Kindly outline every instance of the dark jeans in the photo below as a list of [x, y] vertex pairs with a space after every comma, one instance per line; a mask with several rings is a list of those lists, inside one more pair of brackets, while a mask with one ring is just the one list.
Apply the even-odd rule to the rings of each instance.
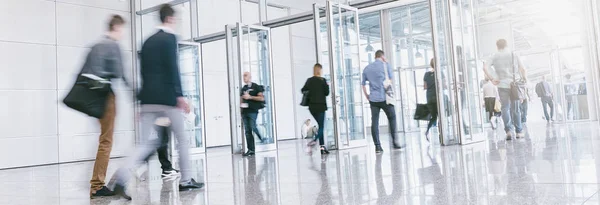
[[501, 111], [503, 122], [504, 120], [505, 131], [511, 131], [514, 129], [517, 133], [521, 133], [522, 131], [521, 115], [520, 108], [520, 104], [519, 100], [511, 100], [511, 92], [509, 88], [498, 88], [501, 105], [502, 106]]
[[[545, 116], [547, 121], [549, 121], [553, 119], [554, 113], [554, 108], [553, 99], [550, 97], [543, 97], [541, 98], [544, 114]], [[548, 115], [548, 111], [547, 109], [548, 105], [550, 109], [550, 115]]]
[[243, 113], [242, 115], [245, 131], [247, 145], [248, 151], [255, 151], [255, 145], [253, 133], [254, 132], [261, 141], [263, 139], [262, 138], [257, 127], [256, 122], [258, 115], [258, 113]]
[[389, 121], [389, 127], [390, 131], [391, 139], [396, 146], [396, 118], [394, 106], [390, 105], [385, 102], [370, 102], [371, 112], [372, 115], [371, 132], [375, 146], [380, 146], [379, 133], [379, 120], [380, 110], [384, 111]]
[[437, 124], [438, 112], [437, 101], [434, 97], [434, 99], [428, 100], [427, 105], [429, 112], [430, 112], [431, 118], [429, 121], [427, 129], [427, 133], [429, 131], [431, 127], [432, 127]]
[[317, 122], [318, 126], [318, 132], [316, 136], [315, 141], [318, 139], [321, 146], [324, 146], [324, 128], [325, 112], [317, 111], [310, 110], [310, 112], [313, 117]]
[[520, 107], [521, 115], [521, 121], [522, 123], [526, 123], [527, 121], [528, 105], [528, 100], [523, 100], [523, 102], [522, 102]]
[[161, 168], [163, 171], [172, 170], [173, 170], [172, 164], [170, 160], [169, 159], [168, 148], [170, 136], [170, 130], [166, 127], [157, 126], [157, 133], [159, 136], [160, 142], [161, 142], [159, 147], [157, 148], [157, 152], [159, 160], [161, 164]]

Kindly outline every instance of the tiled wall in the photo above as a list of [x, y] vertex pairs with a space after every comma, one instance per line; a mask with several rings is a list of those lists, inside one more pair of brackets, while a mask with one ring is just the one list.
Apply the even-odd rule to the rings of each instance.
[[[99, 131], [97, 120], [74, 111], [64, 106], [61, 101], [73, 82], [75, 73], [80, 69], [88, 48], [105, 32], [107, 19], [112, 14], [118, 14], [129, 20], [129, 1], [115, 0], [3, 0], [0, 9], [0, 18], [7, 19], [0, 28], [0, 117], [0, 168], [16, 167], [91, 159], [95, 157]], [[125, 150], [134, 142], [133, 111], [131, 98], [132, 92], [129, 88], [119, 87], [117, 94], [117, 124], [114, 139], [113, 156], [125, 154]], [[131, 34], [127, 32], [121, 44], [125, 61], [126, 75], [131, 78]]]

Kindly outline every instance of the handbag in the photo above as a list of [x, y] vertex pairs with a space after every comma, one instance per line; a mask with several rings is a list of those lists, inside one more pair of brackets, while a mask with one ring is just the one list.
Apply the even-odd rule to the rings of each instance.
[[494, 105], [494, 112], [501, 112], [501, 104], [498, 98], [496, 98]]
[[414, 116], [413, 117], [414, 120], [419, 120], [428, 121], [431, 119], [431, 115], [429, 110], [427, 104], [417, 104], [417, 105]]
[[302, 99], [300, 105], [303, 106], [309, 106], [309, 91], [304, 91], [302, 92], [303, 94]]
[[85, 74], [81, 74], [83, 75], [79, 75], [74, 85], [63, 101], [66, 106], [95, 118], [101, 119], [105, 113], [106, 102], [108, 95], [111, 91], [110, 81], [106, 81], [106, 80]]
[[516, 75], [516, 68], [514, 60], [514, 53], [512, 53], [513, 78], [513, 82], [511, 82], [510, 87], [510, 94], [511, 100], [522, 100], [526, 99], [527, 95], [526, 86], [527, 86], [526, 82], [523, 81], [522, 78], [518, 81], [517, 82]]
[[394, 92], [391, 79], [389, 77], [388, 69], [387, 64], [386, 62], [382, 62], [384, 63], [384, 68], [386, 80], [385, 78], [384, 83], [384, 89], [386, 97], [386, 104], [390, 105], [394, 105], [395, 101], [394, 94]]

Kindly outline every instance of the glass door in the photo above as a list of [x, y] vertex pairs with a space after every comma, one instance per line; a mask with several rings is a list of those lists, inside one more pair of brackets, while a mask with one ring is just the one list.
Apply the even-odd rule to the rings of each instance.
[[244, 85], [243, 78], [244, 73], [249, 73], [252, 77], [252, 82], [257, 84], [263, 89], [264, 101], [264, 108], [260, 109], [256, 121], [258, 133], [254, 132], [256, 152], [273, 150], [277, 149], [276, 117], [274, 95], [271, 46], [271, 34], [270, 29], [265, 27], [252, 25], [242, 25], [238, 23], [236, 26], [230, 25], [226, 27], [226, 43], [227, 47], [230, 103], [232, 131], [232, 152], [240, 154], [247, 149], [247, 144], [245, 135], [243, 122], [241, 116], [242, 108], [241, 89]]
[[[191, 42], [182, 42], [184, 41], [178, 43], [178, 53], [180, 74], [183, 94], [191, 108], [191, 113], [184, 115], [184, 124], [191, 150], [189, 151], [192, 153], [204, 153], [206, 149], [205, 138], [206, 140], [204, 109], [205, 108], [203, 92], [204, 88], [203, 83], [203, 71], [200, 65], [201, 61], [201, 49], [200, 44]], [[173, 155], [177, 155], [175, 141], [172, 137], [170, 145]]]
[[[324, 76], [330, 84], [331, 94], [328, 100], [331, 112], [327, 113], [325, 125], [325, 131], [327, 142], [327, 146], [331, 149], [342, 149], [363, 146], [367, 144], [365, 120], [364, 117], [363, 97], [361, 91], [362, 88], [360, 83], [362, 68], [360, 64], [360, 50], [358, 12], [356, 8], [329, 2], [328, 1], [325, 9], [321, 8], [316, 5], [314, 7], [317, 54], [318, 62], [324, 66]], [[332, 144], [331, 139], [335, 140]], [[324, 13], [325, 19], [322, 19]]]
[[437, 95], [440, 121], [440, 141], [442, 145], [465, 144], [480, 142], [485, 140], [483, 125], [483, 120], [479, 82], [482, 78], [480, 74], [477, 61], [474, 30], [473, 7], [471, 0], [458, 0], [454, 1], [436, 0], [430, 0], [430, 9], [435, 59]]

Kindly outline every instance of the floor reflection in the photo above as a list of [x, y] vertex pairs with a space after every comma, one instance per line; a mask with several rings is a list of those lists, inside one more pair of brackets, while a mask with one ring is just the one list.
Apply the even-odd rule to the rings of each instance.
[[[238, 155], [230, 155], [230, 148], [217, 148], [193, 157], [194, 178], [204, 180], [207, 186], [201, 190], [178, 192], [176, 180], [163, 180], [160, 176], [160, 166], [158, 160], [152, 160], [139, 173], [140, 178], [129, 186], [135, 200], [129, 202], [116, 198], [105, 198], [90, 200], [87, 196], [93, 162], [85, 162], [7, 170], [0, 170], [0, 204], [202, 204], [244, 205], [263, 204], [305, 205], [366, 204], [478, 204], [600, 204], [600, 168], [600, 150], [595, 148], [600, 145], [600, 127], [596, 122], [575, 124], [528, 125], [529, 135], [524, 139], [505, 141], [502, 132], [488, 132], [488, 141], [470, 145], [442, 147], [428, 144], [418, 133], [406, 134], [407, 148], [401, 151], [387, 150], [382, 155], [376, 155], [372, 146], [335, 151], [326, 156], [304, 154], [304, 141], [280, 141], [278, 151], [262, 152], [253, 157], [244, 158]], [[108, 174], [112, 175], [124, 160], [115, 158], [110, 164]]]

